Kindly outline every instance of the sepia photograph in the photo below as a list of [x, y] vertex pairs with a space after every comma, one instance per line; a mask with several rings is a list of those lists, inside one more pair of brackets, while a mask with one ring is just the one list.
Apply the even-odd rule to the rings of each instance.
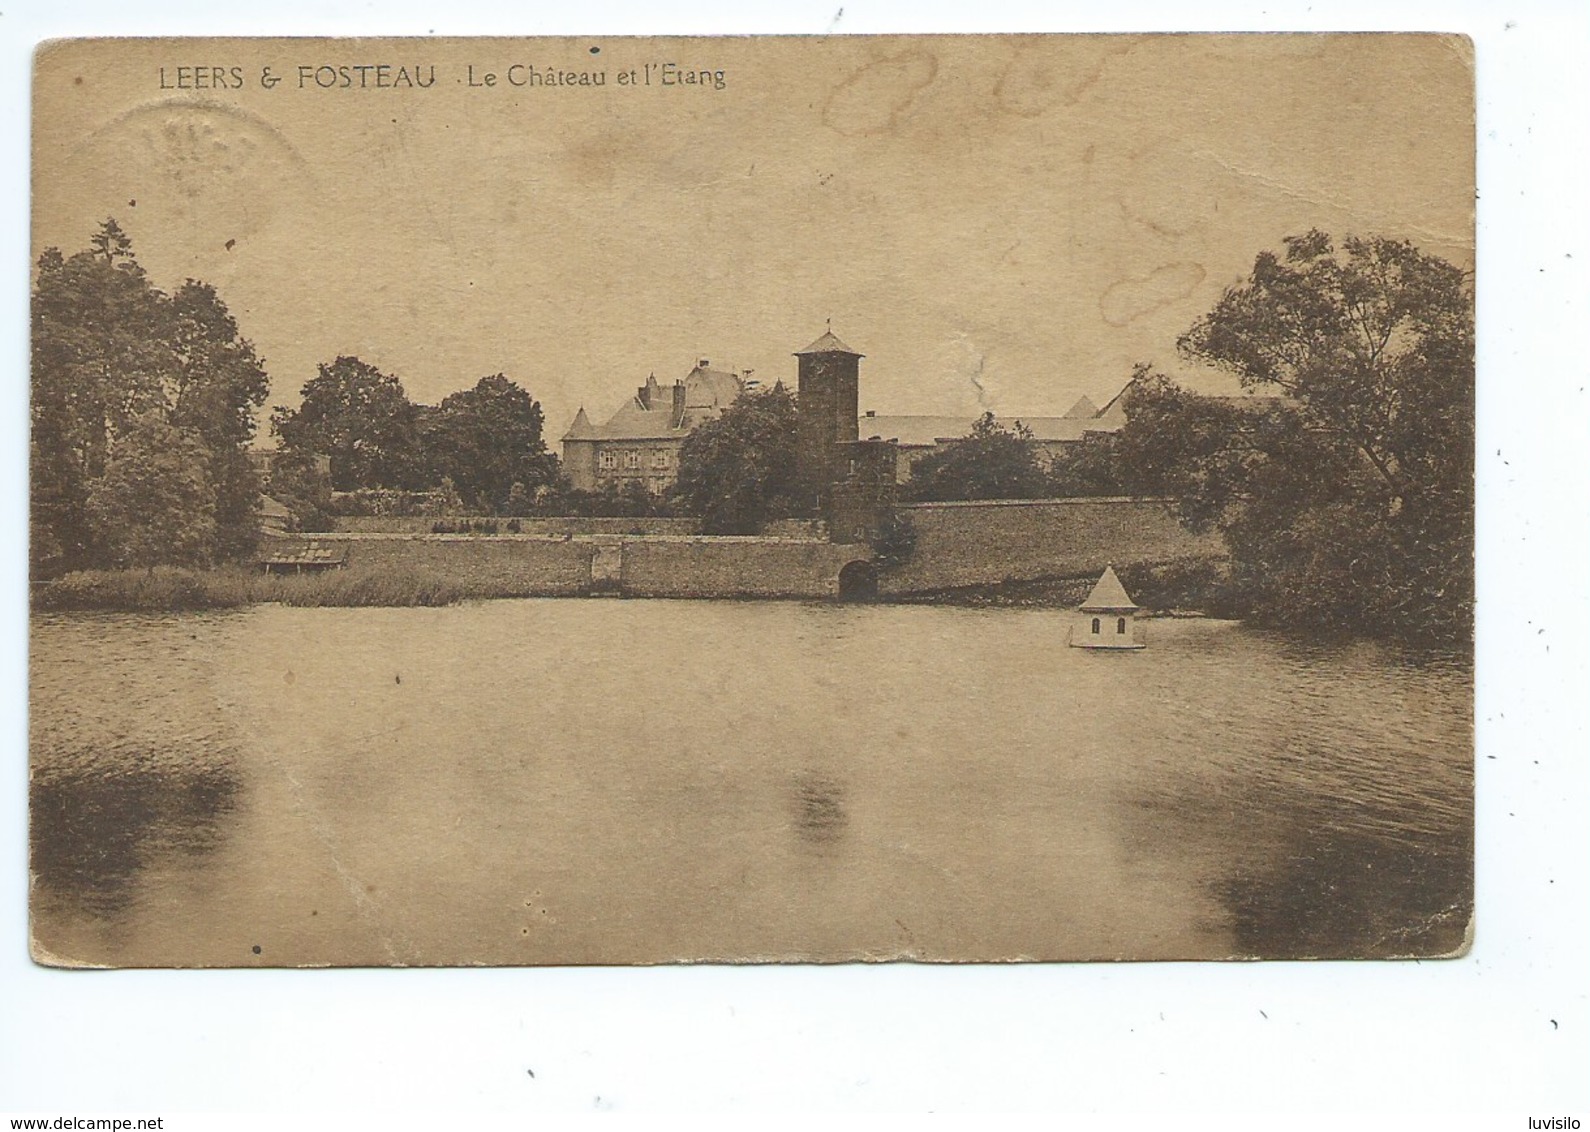
[[347, 967], [1456, 958], [1472, 945], [1475, 919], [1475, 53], [1459, 34], [1311, 34], [72, 40], [40, 45], [33, 76], [28, 535], [28, 905], [31, 957], [46, 967]]

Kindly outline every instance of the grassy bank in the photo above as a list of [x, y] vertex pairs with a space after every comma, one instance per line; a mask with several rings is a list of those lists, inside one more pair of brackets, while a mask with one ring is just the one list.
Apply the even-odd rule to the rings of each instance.
[[[270, 602], [305, 607], [387, 607], [442, 606], [472, 599], [553, 596], [534, 587], [471, 581], [439, 572], [410, 568], [373, 570], [349, 569], [302, 575], [269, 575], [235, 566], [204, 570], [164, 567], [149, 570], [74, 572], [33, 588], [33, 607], [40, 610], [183, 611], [231, 608]], [[1194, 612], [1226, 617], [1238, 615], [1224, 560], [1183, 559], [1153, 563], [1128, 563], [1115, 567], [1127, 590], [1146, 611], [1163, 613]], [[1098, 579], [1091, 576], [997, 583], [886, 597], [893, 602], [999, 608], [1075, 608]]]
[[163, 567], [152, 570], [74, 572], [34, 588], [33, 607], [42, 610], [181, 611], [230, 608], [269, 601], [307, 607], [441, 606], [472, 598], [523, 595], [476, 591], [450, 578], [411, 570], [372, 572], [337, 570], [307, 575], [269, 575], [235, 566], [203, 570]]

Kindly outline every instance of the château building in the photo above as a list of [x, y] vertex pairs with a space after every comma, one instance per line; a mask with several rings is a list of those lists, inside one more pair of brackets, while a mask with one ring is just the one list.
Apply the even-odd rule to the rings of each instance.
[[686, 437], [700, 425], [718, 416], [745, 388], [745, 380], [737, 374], [712, 369], [709, 359], [701, 359], [686, 377], [665, 388], [652, 374], [633, 398], [601, 425], [593, 424], [582, 406], [562, 440], [564, 469], [574, 489], [591, 491], [635, 485], [660, 495], [677, 481], [679, 452]]
[[[977, 417], [864, 413], [859, 412], [859, 364], [863, 357], [828, 330], [806, 348], [796, 352], [800, 474], [819, 511], [826, 511], [834, 487], [849, 480], [887, 478], [898, 484], [910, 479], [914, 465], [927, 453], [970, 434]], [[685, 378], [666, 388], [653, 376], [603, 425], [593, 423], [582, 406], [562, 439], [564, 468], [574, 488], [591, 491], [635, 485], [659, 495], [677, 482], [680, 448], [694, 429], [717, 416], [751, 384], [742, 375], [712, 369], [704, 358]], [[1100, 409], [1085, 395], [1063, 416], [997, 416], [1001, 427], [1025, 426], [1040, 454], [1051, 457], [1092, 435], [1116, 432], [1125, 424], [1124, 387]]]
[[[970, 433], [978, 418], [965, 416], [881, 414], [869, 410], [860, 417], [859, 438], [896, 442], [897, 480], [902, 483], [910, 479], [915, 464], [925, 455]], [[1123, 398], [1129, 383], [1101, 408], [1084, 395], [1062, 416], [996, 415], [995, 423], [1004, 429], [1013, 429], [1018, 423], [1030, 433], [1033, 446], [1042, 457], [1054, 457], [1093, 434], [1112, 433], [1121, 430], [1126, 420]]]

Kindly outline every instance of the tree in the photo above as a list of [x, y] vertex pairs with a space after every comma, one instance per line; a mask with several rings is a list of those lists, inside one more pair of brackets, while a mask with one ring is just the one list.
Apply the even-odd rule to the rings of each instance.
[[109, 447], [104, 474], [93, 483], [86, 504], [92, 530], [106, 563], [119, 568], [152, 567], [159, 564], [208, 565], [215, 550], [215, 497], [208, 477], [209, 451], [196, 433], [170, 424], [154, 411], [132, 420]]
[[1017, 420], [1013, 428], [1004, 428], [989, 411], [975, 423], [967, 436], [934, 449], [917, 461], [904, 491], [914, 501], [980, 500], [1033, 498], [1047, 495], [1044, 470], [1039, 463], [1029, 430]]
[[1189, 523], [1222, 529], [1232, 554], [1235, 577], [1256, 618], [1281, 625], [1455, 642], [1471, 631], [1473, 584], [1473, 332], [1471, 280], [1463, 271], [1400, 240], [1345, 239], [1339, 253], [1328, 236], [1316, 231], [1286, 241], [1285, 256], [1261, 253], [1247, 282], [1232, 289], [1177, 342], [1183, 355], [1234, 373], [1245, 388], [1274, 394], [1254, 401], [1198, 398], [1142, 368], [1127, 399], [1128, 422], [1119, 439], [1120, 463], [1141, 489], [1167, 491], [1182, 498]]
[[91, 565], [95, 552], [87, 511], [88, 496], [95, 480], [104, 474], [108, 452], [115, 437], [139, 413], [163, 407], [163, 385], [173, 376], [175, 363], [167, 344], [168, 311], [133, 255], [127, 237], [114, 220], [107, 220], [91, 240], [91, 249], [66, 257], [52, 247], [39, 256], [31, 313], [32, 378], [30, 472], [34, 560], [57, 556], [68, 566]]
[[1442, 260], [1421, 253], [1406, 241], [1348, 238], [1339, 257], [1327, 235], [1317, 230], [1287, 240], [1285, 262], [1266, 252], [1258, 256], [1249, 284], [1229, 290], [1214, 310], [1178, 341], [1182, 352], [1237, 374], [1245, 388], [1270, 387], [1296, 400], [1309, 422], [1354, 444], [1391, 496], [1405, 504], [1437, 494], [1456, 492], [1461, 502], [1472, 498], [1473, 394], [1473, 302], [1467, 274]]
[[272, 456], [266, 491], [292, 513], [293, 525], [299, 531], [311, 532], [332, 530], [334, 523], [331, 513], [331, 488], [329, 474], [322, 466], [323, 457], [299, 450], [280, 449]]
[[337, 490], [423, 487], [425, 478], [417, 441], [417, 407], [410, 402], [399, 380], [356, 357], [345, 355], [318, 366], [318, 375], [303, 386], [301, 404], [296, 410], [278, 406], [272, 414], [272, 427], [284, 448], [330, 457], [332, 487]]
[[892, 508], [884, 515], [872, 540], [873, 560], [876, 565], [887, 569], [901, 566], [910, 560], [914, 554], [918, 538], [917, 532], [909, 516]]
[[795, 400], [780, 384], [768, 389], [741, 394], [720, 416], [699, 426], [681, 446], [677, 493], [688, 511], [701, 517], [705, 532], [719, 534], [755, 533], [767, 520], [801, 514], [803, 498], [798, 479]]
[[[522, 494], [553, 481], [556, 470], [543, 439], [543, 410], [528, 392], [499, 373], [479, 380], [473, 388], [449, 395], [423, 420], [422, 437], [426, 463], [433, 477], [450, 476], [467, 503], [480, 510], [489, 511], [504, 507], [516, 483]], [[527, 497], [514, 505], [528, 508]]]
[[246, 451], [256, 432], [255, 412], [264, 404], [269, 390], [269, 378], [251, 343], [243, 338], [225, 305], [210, 285], [190, 279], [172, 296], [172, 341], [177, 362], [173, 388], [169, 392], [171, 422], [196, 434], [204, 443], [209, 455], [209, 478], [215, 493], [216, 557], [235, 560], [252, 552], [258, 543], [260, 481]]
[[522, 517], [530, 515], [533, 511], [535, 500], [522, 481], [515, 481], [511, 486], [501, 508], [503, 514], [514, 517]]
[[129, 237], [111, 218], [89, 239], [90, 247], [67, 258], [52, 247], [39, 256], [31, 309], [32, 391], [30, 453], [33, 563], [36, 570], [103, 565], [120, 553], [99, 540], [100, 520], [89, 513], [90, 496], [103, 493], [112, 449], [137, 423], [147, 434], [151, 414], [203, 448], [204, 480], [210, 493], [193, 528], [211, 530], [215, 541], [205, 558], [232, 557], [248, 551], [257, 535], [257, 485], [245, 453], [268, 383], [263, 367], [213, 288], [191, 279], [172, 297], [154, 287], [135, 258]]
[[1088, 432], [1079, 440], [1068, 444], [1050, 460], [1045, 474], [1047, 495], [1058, 498], [1109, 496], [1128, 494], [1120, 476], [1116, 437], [1113, 433]]

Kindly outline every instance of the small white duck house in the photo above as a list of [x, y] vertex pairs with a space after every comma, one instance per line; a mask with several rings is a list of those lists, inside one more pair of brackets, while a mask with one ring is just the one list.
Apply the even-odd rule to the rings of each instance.
[[1133, 650], [1145, 647], [1135, 616], [1139, 608], [1127, 593], [1111, 566], [1107, 567], [1086, 599], [1078, 608], [1078, 615], [1073, 627], [1069, 643], [1074, 647], [1110, 650]]

